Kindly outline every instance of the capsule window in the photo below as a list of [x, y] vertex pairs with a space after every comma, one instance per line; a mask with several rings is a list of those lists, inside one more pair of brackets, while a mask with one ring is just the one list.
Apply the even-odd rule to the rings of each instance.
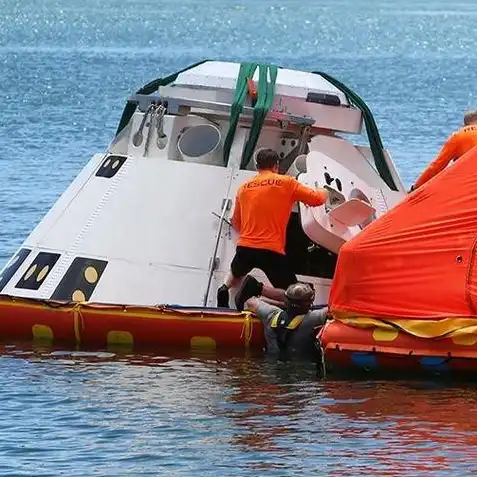
[[212, 152], [219, 146], [221, 138], [220, 130], [216, 127], [208, 124], [194, 126], [188, 129], [183, 133], [178, 142], [178, 148], [181, 155], [193, 158], [197, 158], [203, 156]]

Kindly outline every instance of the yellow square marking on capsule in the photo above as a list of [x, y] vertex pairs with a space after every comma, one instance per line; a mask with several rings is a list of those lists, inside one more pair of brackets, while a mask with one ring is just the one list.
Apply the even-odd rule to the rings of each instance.
[[35, 264], [31, 266], [27, 272], [24, 277], [24, 281], [27, 281], [35, 272], [37, 268], [37, 265]]
[[84, 272], [84, 276], [87, 282], [91, 283], [89, 284], [94, 284], [98, 279], [98, 273], [96, 269], [92, 266], [88, 266]]
[[85, 293], [80, 290], [75, 290], [72, 296], [73, 301], [78, 302], [82, 302], [86, 301]]
[[39, 273], [36, 279], [37, 282], [41, 282], [45, 277], [47, 275], [49, 270], [49, 266], [47, 265], [42, 268], [42, 269]]

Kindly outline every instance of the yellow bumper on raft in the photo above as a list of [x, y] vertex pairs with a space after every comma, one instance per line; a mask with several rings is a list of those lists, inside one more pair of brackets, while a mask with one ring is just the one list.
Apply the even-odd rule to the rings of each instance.
[[477, 317], [444, 318], [439, 320], [395, 319], [334, 314], [334, 319], [327, 323], [318, 335], [326, 362], [339, 368], [360, 368], [368, 371], [373, 370], [398, 372], [405, 371], [418, 372], [423, 370], [441, 372], [449, 371], [475, 373], [477, 369]]
[[450, 317], [437, 320], [420, 319], [390, 319], [367, 317], [355, 315], [351, 316], [344, 314], [334, 314], [335, 319], [347, 325], [359, 328], [369, 329], [373, 329], [373, 338], [377, 341], [394, 341], [401, 333], [420, 338], [451, 338], [455, 344], [470, 345], [477, 343], [477, 318], [469, 317]]

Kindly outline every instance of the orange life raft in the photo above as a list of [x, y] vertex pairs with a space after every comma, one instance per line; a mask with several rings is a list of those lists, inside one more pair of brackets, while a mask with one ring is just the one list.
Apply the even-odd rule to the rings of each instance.
[[340, 251], [329, 301], [330, 311], [334, 318], [319, 334], [326, 360], [332, 364], [370, 369], [397, 370], [433, 369], [441, 371], [477, 370], [477, 148], [474, 148], [423, 186], [410, 194], [400, 203], [344, 245]]
[[262, 324], [258, 318], [246, 312], [242, 313], [220, 309], [165, 306], [152, 307], [71, 303], [26, 299], [0, 295], [0, 338], [9, 340], [28, 341], [32, 340], [58, 344], [87, 345], [105, 347], [112, 345], [120, 345], [130, 347], [169, 347], [219, 349], [225, 350], [238, 349], [263, 350], [265, 343]]

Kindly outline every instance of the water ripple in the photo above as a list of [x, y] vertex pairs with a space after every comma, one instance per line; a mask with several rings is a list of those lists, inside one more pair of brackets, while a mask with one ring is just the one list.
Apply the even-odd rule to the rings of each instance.
[[413, 382], [373, 382], [317, 381], [313, 367], [297, 363], [278, 364], [261, 359], [173, 354], [164, 356], [62, 351], [22, 346], [4, 347], [0, 362], [0, 407], [0, 470], [3, 475], [57, 475], [64, 471], [71, 475], [144, 475], [152, 469], [159, 475], [196, 475], [199, 471], [212, 475], [250, 475], [258, 470], [269, 475], [300, 475], [304, 472], [319, 472], [324, 475], [353, 476], [364, 472], [379, 475], [453, 475], [442, 473], [459, 470], [459, 476], [475, 470], [477, 433], [474, 429], [476, 388]]

